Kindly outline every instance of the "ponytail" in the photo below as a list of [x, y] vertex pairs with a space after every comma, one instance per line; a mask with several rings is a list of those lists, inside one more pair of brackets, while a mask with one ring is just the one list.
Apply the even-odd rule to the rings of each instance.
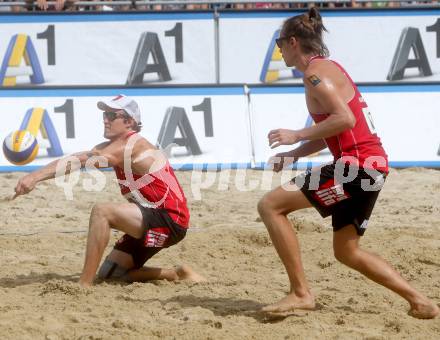
[[310, 22], [312, 26], [315, 33], [321, 36], [323, 31], [327, 31], [323, 24], [321, 15], [320, 14], [317, 8], [318, 7], [312, 7], [309, 9], [308, 16], [309, 22]]
[[308, 13], [289, 18], [284, 22], [282, 31], [284, 36], [294, 36], [300, 43], [300, 45], [304, 53], [313, 54], [324, 56], [329, 56], [329, 51], [323, 41], [322, 36], [323, 31], [327, 31], [323, 24], [321, 15], [316, 7], [311, 7], [308, 12]]

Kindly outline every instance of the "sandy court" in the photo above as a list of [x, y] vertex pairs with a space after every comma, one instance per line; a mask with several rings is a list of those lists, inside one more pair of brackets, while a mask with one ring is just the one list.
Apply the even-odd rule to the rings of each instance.
[[[66, 200], [63, 191], [51, 181], [39, 184], [35, 192], [8, 203], [0, 203], [1, 219], [0, 226], [0, 319], [1, 339], [243, 339], [391, 339], [440, 339], [440, 320], [416, 320], [406, 315], [407, 305], [402, 299], [337, 262], [332, 255], [332, 232], [329, 219], [323, 220], [312, 208], [290, 216], [301, 242], [303, 259], [307, 276], [317, 297], [318, 311], [294, 314], [282, 320], [267, 320], [255, 310], [284, 296], [288, 289], [288, 279], [256, 210], [256, 204], [267, 189], [260, 186], [249, 191], [238, 191], [235, 179], [242, 174], [233, 171], [229, 180], [224, 172], [208, 173], [216, 178], [212, 187], [201, 190], [201, 200], [191, 188], [191, 172], [178, 172], [190, 205], [192, 229], [181, 243], [156, 255], [148, 264], [165, 267], [186, 262], [209, 279], [208, 283], [198, 284], [159, 282], [127, 284], [115, 283], [101, 283], [86, 291], [76, 284], [83, 262], [89, 213], [94, 203], [102, 201], [124, 202], [111, 172], [106, 173], [107, 184], [103, 192], [87, 192], [78, 184], [72, 201]], [[392, 170], [380, 196], [367, 231], [362, 241], [364, 247], [380, 254], [397, 268], [414, 285], [435, 301], [440, 302], [440, 171], [426, 169]], [[1, 174], [0, 195], [4, 197], [12, 193], [17, 180], [22, 174]], [[246, 178], [261, 181], [262, 171], [248, 171]], [[280, 175], [275, 175], [273, 184], [280, 184]], [[108, 250], [118, 237], [114, 232]], [[91, 177], [83, 173], [83, 179]]]

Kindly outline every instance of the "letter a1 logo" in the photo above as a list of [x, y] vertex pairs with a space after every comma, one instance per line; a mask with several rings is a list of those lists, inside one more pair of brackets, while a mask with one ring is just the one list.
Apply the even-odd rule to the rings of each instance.
[[27, 111], [23, 120], [20, 126], [19, 130], [28, 130], [36, 139], [39, 131], [41, 134], [42, 138], [48, 140], [49, 144], [51, 144], [47, 148], [47, 153], [49, 157], [59, 157], [64, 154], [56, 131], [51, 119], [47, 111], [43, 108], [35, 107], [37, 108], [31, 108]]
[[[1, 65], [0, 72], [0, 81], [2, 86], [16, 86], [18, 76], [29, 76], [31, 84], [40, 84], [44, 83], [44, 79], [39, 60], [33, 44], [31, 38], [24, 34], [16, 34], [11, 38]], [[24, 66], [22, 64], [24, 58]]]

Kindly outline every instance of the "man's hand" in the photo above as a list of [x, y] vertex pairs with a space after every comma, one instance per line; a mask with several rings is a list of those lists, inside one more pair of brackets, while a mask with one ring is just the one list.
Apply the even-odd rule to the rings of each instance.
[[[37, 7], [41, 8], [40, 9], [45, 11], [48, 10], [49, 6], [47, 0], [37, 0]], [[60, 11], [64, 8], [65, 0], [56, 0], [55, 5], [55, 10]]]
[[297, 161], [299, 157], [294, 156], [291, 150], [290, 152], [285, 152], [279, 153], [269, 159], [268, 163], [273, 165], [273, 171], [278, 173], [279, 172], [286, 166], [294, 163], [297, 162]]
[[34, 175], [33, 174], [29, 174], [25, 176], [21, 178], [20, 178], [15, 188], [15, 194], [13, 198], [15, 199], [17, 197], [28, 193], [34, 189], [37, 183], [37, 181]]
[[41, 9], [45, 11], [48, 9], [48, 5], [47, 0], [37, 0], [37, 6]]
[[285, 129], [277, 129], [275, 130], [271, 130], [268, 135], [269, 143], [272, 149], [277, 147], [281, 145], [291, 145], [296, 143], [300, 141], [301, 140], [298, 131]]
[[61, 11], [64, 7], [65, 0], [56, 0], [55, 7], [55, 8], [57, 11]]

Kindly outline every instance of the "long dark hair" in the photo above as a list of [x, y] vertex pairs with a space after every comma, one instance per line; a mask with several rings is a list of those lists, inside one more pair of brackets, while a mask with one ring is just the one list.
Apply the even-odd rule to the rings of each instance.
[[321, 15], [316, 7], [311, 7], [307, 13], [289, 18], [284, 22], [282, 32], [283, 36], [287, 37], [294, 36], [299, 42], [304, 53], [309, 54], [314, 54], [324, 56], [329, 56], [329, 51], [322, 38], [322, 32], [327, 30], [323, 24]]

